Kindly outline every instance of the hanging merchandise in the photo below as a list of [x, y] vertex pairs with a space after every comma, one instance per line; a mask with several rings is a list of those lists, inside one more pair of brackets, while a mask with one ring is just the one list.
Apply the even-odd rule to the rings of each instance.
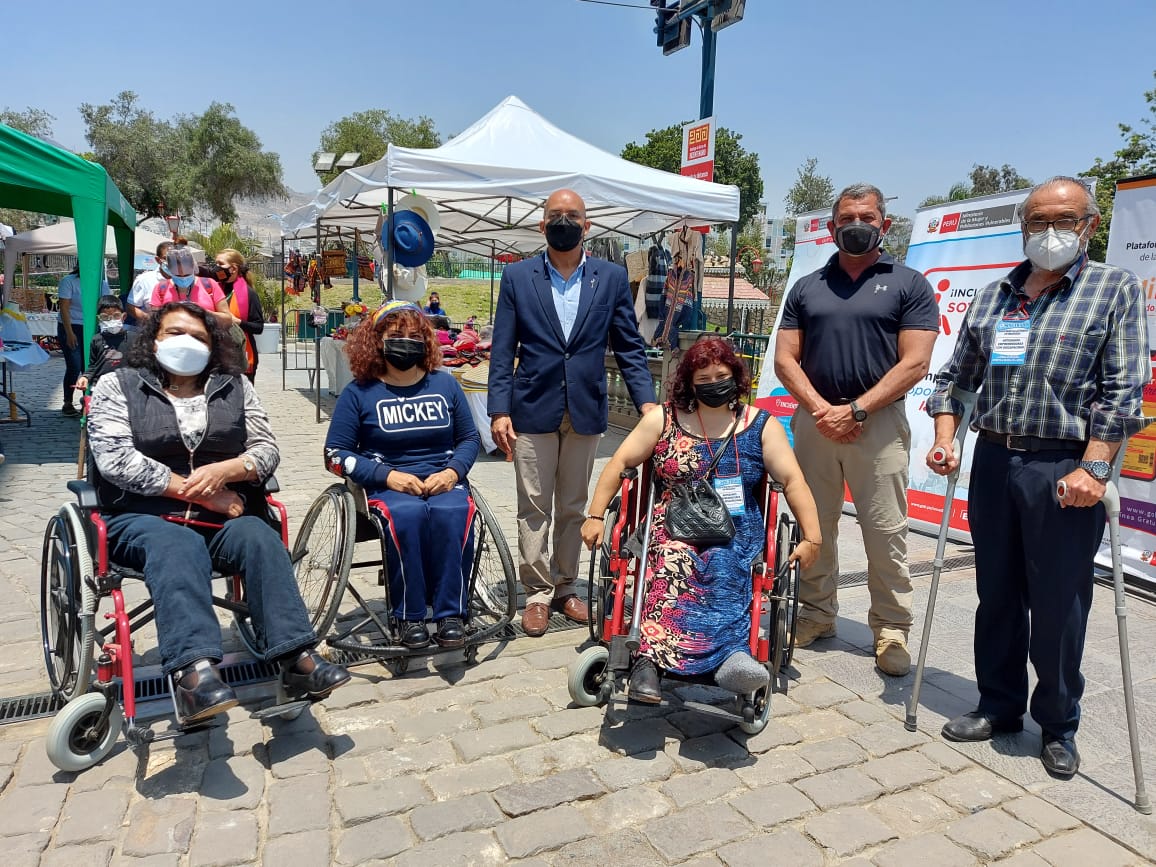
[[665, 309], [663, 313], [663, 323], [654, 344], [677, 348], [680, 328], [690, 327], [696, 300], [701, 293], [703, 273], [702, 246], [702, 235], [685, 226], [668, 235], [672, 252], [663, 298]]
[[647, 259], [647, 250], [639, 249], [630, 252], [626, 254], [626, 266], [628, 273], [628, 282], [633, 286], [640, 283], [646, 278], [648, 266]]
[[666, 284], [667, 274], [671, 261], [670, 254], [658, 240], [647, 252], [648, 266], [644, 289], [646, 309], [646, 315], [650, 318], [657, 319], [661, 317], [663, 312], [663, 300]]
[[322, 262], [323, 276], [330, 278], [336, 277], [343, 278], [347, 276], [346, 251], [341, 248], [335, 248], [333, 249], [327, 249], [322, 251]]

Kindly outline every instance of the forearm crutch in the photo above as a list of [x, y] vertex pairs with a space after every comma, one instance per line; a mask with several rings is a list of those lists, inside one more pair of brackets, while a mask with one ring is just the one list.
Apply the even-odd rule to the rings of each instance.
[[[1121, 507], [1118, 489], [1114, 479], [1107, 482], [1105, 493], [1102, 500], [1107, 511], [1109, 538], [1111, 554], [1115, 610], [1117, 621], [1126, 715], [1136, 789], [1134, 808], [1146, 816], [1153, 812], [1147, 795], [1143, 772], [1132, 680], [1126, 614], [1126, 603], [1121, 546], [1119, 536], [1120, 529], [1119, 520]], [[1057, 497], [1061, 499], [1066, 495], [1066, 485], [1062, 480], [1057, 487]], [[1114, 465], [1114, 471], [1118, 472], [1120, 462], [1118, 458]], [[1126, 444], [1120, 445], [1119, 456], [1123, 454]]]
[[[963, 461], [963, 451], [966, 440], [970, 418], [976, 401], [976, 394], [964, 391], [952, 385], [948, 394], [962, 405], [962, 414], [955, 434], [954, 453], [958, 461], [956, 468], [947, 476], [947, 485], [932, 570], [932, 577], [915, 674], [904, 726], [909, 731], [916, 732], [917, 710], [931, 631], [932, 622], [938, 587], [943, 565], [951, 514], [958, 477]], [[937, 463], [942, 463], [947, 459], [941, 447], [932, 456]]]

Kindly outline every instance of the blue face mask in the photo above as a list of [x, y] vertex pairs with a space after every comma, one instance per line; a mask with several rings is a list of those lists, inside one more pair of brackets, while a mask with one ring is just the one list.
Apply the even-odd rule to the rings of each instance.
[[171, 279], [178, 288], [187, 289], [194, 285], [196, 277], [195, 275], [181, 276], [173, 275]]

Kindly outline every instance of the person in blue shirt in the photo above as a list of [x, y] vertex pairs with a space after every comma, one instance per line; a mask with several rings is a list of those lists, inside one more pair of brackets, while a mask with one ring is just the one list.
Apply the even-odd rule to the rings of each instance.
[[465, 478], [479, 453], [480, 441], [463, 390], [451, 374], [438, 369], [442, 356], [436, 336], [421, 308], [410, 302], [390, 301], [354, 329], [347, 341], [346, 350], [354, 380], [344, 388], [337, 402], [325, 442], [327, 468], [349, 478], [365, 489], [370, 507], [389, 522], [386, 552], [392, 617], [400, 623], [400, 640], [407, 648], [425, 647], [431, 640], [426, 621], [427, 605], [437, 626], [435, 641], [444, 648], [464, 645], [472, 537], [470, 531], [472, 510]]

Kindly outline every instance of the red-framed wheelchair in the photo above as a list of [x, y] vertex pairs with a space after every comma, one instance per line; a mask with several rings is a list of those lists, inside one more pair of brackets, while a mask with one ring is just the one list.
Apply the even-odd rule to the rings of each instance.
[[[641, 642], [641, 617], [647, 588], [642, 576], [654, 502], [650, 465], [647, 461], [641, 474], [634, 468], [622, 472], [619, 491], [605, 512], [605, 537], [601, 548], [591, 553], [588, 601], [591, 613], [590, 632], [594, 645], [585, 649], [568, 669], [568, 690], [573, 701], [580, 706], [616, 705], [625, 701], [626, 680]], [[764, 516], [764, 549], [752, 565], [749, 646], [750, 655], [768, 668], [769, 683], [751, 694], [735, 695], [728, 706], [680, 698], [676, 691], [664, 690], [664, 704], [728, 719], [750, 735], [762, 731], [770, 720], [772, 692], [787, 692], [787, 671], [793, 656], [793, 637], [798, 604], [798, 565], [787, 560], [801, 536], [796, 520], [778, 504], [783, 488], [769, 476], [761, 483], [757, 498]], [[663, 678], [674, 682], [714, 684], [711, 676], [685, 676], [667, 672]]]
[[[442, 648], [435, 644], [413, 649], [401, 644], [398, 625], [391, 616], [387, 550], [388, 523], [377, 510], [370, 509], [365, 491], [328, 462], [326, 466], [343, 480], [328, 487], [312, 504], [303, 521], [290, 558], [296, 563], [298, 585], [310, 611], [319, 613], [314, 627], [345, 666], [378, 660], [397, 677], [407, 672], [411, 658], [462, 650], [467, 664], [475, 664], [480, 644], [514, 637], [510, 625], [517, 609], [517, 574], [502, 528], [482, 495], [475, 488], [469, 492], [473, 507], [473, 549], [467, 581], [468, 604], [464, 620], [465, 642], [461, 646]], [[351, 569], [376, 569], [376, 585], [382, 588], [382, 598], [369, 601], [350, 579]], [[342, 606], [348, 596], [354, 604]]]
[[[81, 771], [98, 763], [112, 750], [122, 730], [132, 748], [140, 748], [158, 738], [152, 728], [138, 721], [132, 635], [155, 618], [151, 598], [129, 608], [122, 587], [125, 580], [144, 580], [140, 573], [109, 561], [106, 526], [92, 482], [74, 479], [66, 484], [77, 499], [62, 506], [46, 527], [41, 560], [41, 627], [43, 654], [53, 695], [66, 702], [51, 722], [46, 739], [46, 750], [53, 764], [64, 771]], [[213, 580], [225, 580], [224, 596], [212, 595], [214, 605], [232, 614], [238, 637], [253, 656], [261, 657], [245, 597], [244, 576], [213, 573]], [[284, 506], [271, 496], [279, 490], [275, 479], [265, 482], [266, 518], [288, 546], [287, 516]], [[297, 716], [310, 702], [290, 701], [280, 690], [273, 706], [252, 713], [257, 718]], [[112, 611], [102, 613], [107, 624], [99, 623], [101, 603], [110, 598]], [[168, 736], [211, 724], [211, 720], [184, 728], [179, 725]], [[320, 614], [309, 608], [310, 619], [316, 624]], [[167, 690], [173, 694], [171, 679]]]

